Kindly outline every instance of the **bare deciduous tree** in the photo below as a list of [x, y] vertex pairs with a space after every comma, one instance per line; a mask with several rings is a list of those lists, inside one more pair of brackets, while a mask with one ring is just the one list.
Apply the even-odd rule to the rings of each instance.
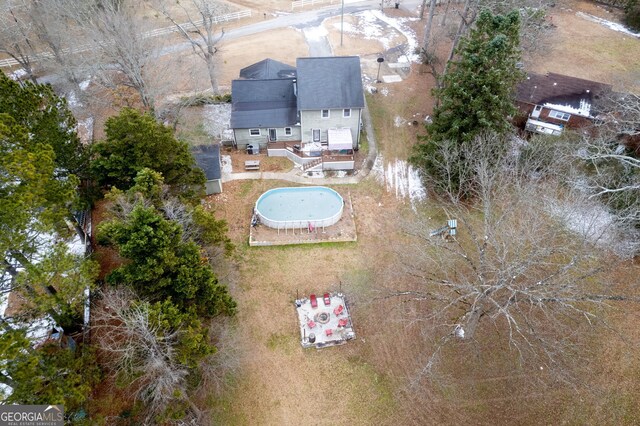
[[[211, 86], [214, 94], [218, 93], [217, 69], [216, 64], [218, 49], [218, 45], [224, 34], [223, 30], [218, 31], [218, 18], [230, 11], [229, 7], [224, 2], [201, 0], [190, 0], [186, 5], [180, 2], [175, 2], [179, 7], [186, 18], [188, 22], [180, 22], [175, 13], [170, 10], [167, 0], [155, 0], [155, 6], [178, 30], [179, 34], [189, 42], [195, 54], [203, 60], [206, 64]], [[192, 6], [195, 11], [190, 13], [188, 5]]]
[[29, 17], [29, 3], [25, 0], [9, 0], [1, 4], [0, 11], [0, 53], [4, 53], [17, 61], [28, 77], [35, 83], [37, 82], [33, 67], [33, 58], [36, 54], [35, 33], [33, 30], [33, 25]]
[[588, 166], [587, 172], [578, 178], [580, 186], [587, 190], [591, 198], [600, 200], [609, 206], [619, 222], [628, 226], [630, 235], [638, 235], [637, 226], [640, 221], [640, 96], [633, 93], [611, 93], [605, 98], [604, 111], [600, 116], [600, 124], [593, 134], [583, 134], [580, 146], [574, 154], [582, 162]]
[[78, 14], [76, 9], [84, 7], [71, 0], [37, 0], [30, 3], [29, 17], [32, 23], [34, 31], [42, 51], [38, 58], [43, 67], [49, 72], [62, 75], [72, 86], [77, 96], [82, 93], [80, 86], [81, 78], [79, 74], [83, 67], [84, 56], [76, 50], [84, 38], [74, 15]]
[[[458, 14], [460, 21], [458, 28], [455, 34], [447, 61], [447, 64], [454, 57], [460, 38], [466, 34], [469, 29], [474, 23], [478, 14], [481, 9], [487, 9], [496, 14], [505, 14], [517, 9], [520, 13], [521, 26], [520, 33], [520, 44], [523, 51], [528, 54], [538, 51], [545, 46], [545, 35], [549, 32], [550, 26], [545, 20], [546, 12], [549, 6], [549, 2], [542, 0], [466, 0], [462, 9]], [[447, 4], [447, 11], [444, 13], [441, 25], [444, 25], [448, 10], [450, 4]]]
[[[429, 52], [429, 43], [431, 35], [431, 30], [434, 14], [435, 12], [436, 0], [431, 0], [429, 4], [429, 11], [427, 23], [425, 29], [423, 40], [423, 52]], [[426, 1], [424, 0], [422, 5], [420, 19], [423, 19], [424, 8]]]
[[473, 181], [476, 202], [463, 204], [452, 193], [445, 215], [459, 223], [456, 236], [445, 240], [429, 232], [443, 225], [420, 218], [404, 226], [408, 239], [397, 251], [399, 259], [395, 266], [403, 281], [411, 284], [404, 290], [391, 292], [390, 297], [395, 297], [415, 306], [414, 320], [434, 325], [430, 332], [441, 341], [424, 363], [421, 375], [429, 373], [434, 366], [443, 347], [455, 339], [471, 340], [481, 330], [483, 334], [492, 333], [516, 351], [523, 360], [534, 360], [550, 367], [561, 363], [575, 341], [574, 326], [582, 320], [594, 325], [600, 321], [599, 312], [616, 300], [640, 300], [632, 295], [616, 292], [607, 280], [607, 272], [617, 258], [602, 248], [614, 231], [612, 224], [603, 223], [603, 218], [592, 213], [595, 206], [578, 192], [572, 193], [550, 179], [543, 179], [534, 174], [539, 165], [519, 163], [518, 155], [508, 151], [503, 154], [496, 146], [505, 142], [486, 137], [469, 145], [465, 153], [452, 153], [465, 157], [463, 172]]
[[83, 15], [76, 19], [84, 26], [89, 38], [95, 46], [92, 53], [96, 55], [93, 60], [94, 70], [99, 77], [102, 83], [111, 88], [115, 88], [121, 85], [134, 89], [138, 94], [143, 105], [150, 110], [154, 110], [157, 98], [163, 87], [161, 76], [156, 75], [158, 68], [157, 58], [159, 54], [158, 38], [146, 37], [144, 32], [149, 26], [135, 14], [134, 5], [121, 5], [117, 2], [106, 1], [82, 11]]
[[175, 346], [178, 342], [180, 331], [167, 331], [150, 321], [149, 303], [138, 302], [131, 290], [122, 288], [118, 289], [108, 289], [103, 293], [102, 302], [94, 311], [94, 332], [96, 344], [109, 355], [105, 359], [114, 374], [122, 375], [131, 381], [136, 398], [144, 402], [148, 412], [146, 418], [151, 419], [164, 411], [169, 403], [186, 396], [186, 388], [185, 379], [188, 373], [187, 368], [178, 362]]

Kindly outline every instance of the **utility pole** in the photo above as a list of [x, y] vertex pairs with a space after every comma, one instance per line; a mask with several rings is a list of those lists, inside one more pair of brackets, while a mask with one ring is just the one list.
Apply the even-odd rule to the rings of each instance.
[[344, 0], [342, 0], [341, 11], [341, 32], [340, 45], [342, 48], [343, 44], [343, 35], [344, 17]]

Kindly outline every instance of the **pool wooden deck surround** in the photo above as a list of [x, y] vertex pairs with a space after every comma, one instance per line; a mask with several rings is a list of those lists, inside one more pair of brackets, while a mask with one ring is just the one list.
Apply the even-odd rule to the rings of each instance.
[[[324, 228], [320, 227], [310, 230], [307, 228], [297, 229], [279, 230], [260, 224], [256, 226], [250, 226], [249, 241], [249, 246], [270, 246], [304, 244], [313, 244], [331, 242], [352, 242], [357, 241], [357, 236], [353, 206], [350, 193], [344, 194], [340, 191], [336, 190], [343, 198], [345, 203], [342, 216], [336, 224]], [[250, 216], [247, 220], [251, 221]]]

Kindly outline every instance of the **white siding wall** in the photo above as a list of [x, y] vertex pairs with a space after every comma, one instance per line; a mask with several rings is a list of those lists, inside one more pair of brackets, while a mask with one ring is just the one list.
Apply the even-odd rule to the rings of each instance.
[[[269, 128], [260, 128], [260, 136], [254, 136], [250, 135], [250, 129], [236, 129], [234, 130], [236, 145], [238, 149], [245, 149], [248, 144], [259, 144], [261, 148], [266, 148], [268, 142], [269, 132]], [[301, 130], [299, 126], [291, 126], [291, 135], [289, 136], [285, 134], [285, 128], [276, 128], [277, 141], [301, 141]]]
[[324, 162], [323, 165], [323, 170], [353, 170], [354, 168], [354, 161], [335, 161], [333, 162]]
[[360, 109], [351, 109], [351, 117], [344, 117], [343, 109], [330, 109], [329, 118], [322, 118], [321, 114], [321, 110], [317, 110], [301, 111], [301, 139], [303, 143], [312, 142], [312, 129], [321, 129], [321, 142], [327, 142], [327, 130], [330, 128], [351, 128], [353, 144], [356, 149], [359, 135]]
[[222, 192], [222, 183], [220, 179], [216, 179], [214, 180], [210, 180], [206, 182], [205, 183], [205, 191], [206, 195], [216, 194]]

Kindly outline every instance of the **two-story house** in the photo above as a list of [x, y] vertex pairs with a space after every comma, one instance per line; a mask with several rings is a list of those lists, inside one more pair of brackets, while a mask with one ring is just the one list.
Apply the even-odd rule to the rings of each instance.
[[353, 155], [360, 142], [360, 127], [364, 98], [359, 57], [354, 56], [339, 57], [298, 58], [295, 67], [268, 59], [252, 65], [240, 71], [240, 79], [232, 81], [232, 105], [231, 122], [236, 148], [241, 149], [256, 147], [265, 148], [270, 156], [285, 156], [307, 169], [353, 169]]
[[522, 115], [526, 117], [525, 129], [532, 132], [544, 134], [559, 135], [563, 132], [564, 128], [579, 128], [591, 125], [597, 114], [599, 101], [611, 90], [611, 86], [606, 84], [559, 74], [549, 73], [545, 75], [530, 73], [518, 86], [516, 92], [516, 103]]
[[364, 98], [360, 66], [360, 61], [358, 57], [321, 57], [317, 58], [301, 58], [297, 59], [298, 81], [298, 109], [300, 116], [302, 143], [326, 143], [330, 148], [335, 144], [340, 144], [339, 149], [343, 148], [344, 133], [339, 135], [331, 129], [349, 129], [351, 136], [351, 149], [357, 149], [359, 144], [360, 126], [362, 110], [364, 106]]

